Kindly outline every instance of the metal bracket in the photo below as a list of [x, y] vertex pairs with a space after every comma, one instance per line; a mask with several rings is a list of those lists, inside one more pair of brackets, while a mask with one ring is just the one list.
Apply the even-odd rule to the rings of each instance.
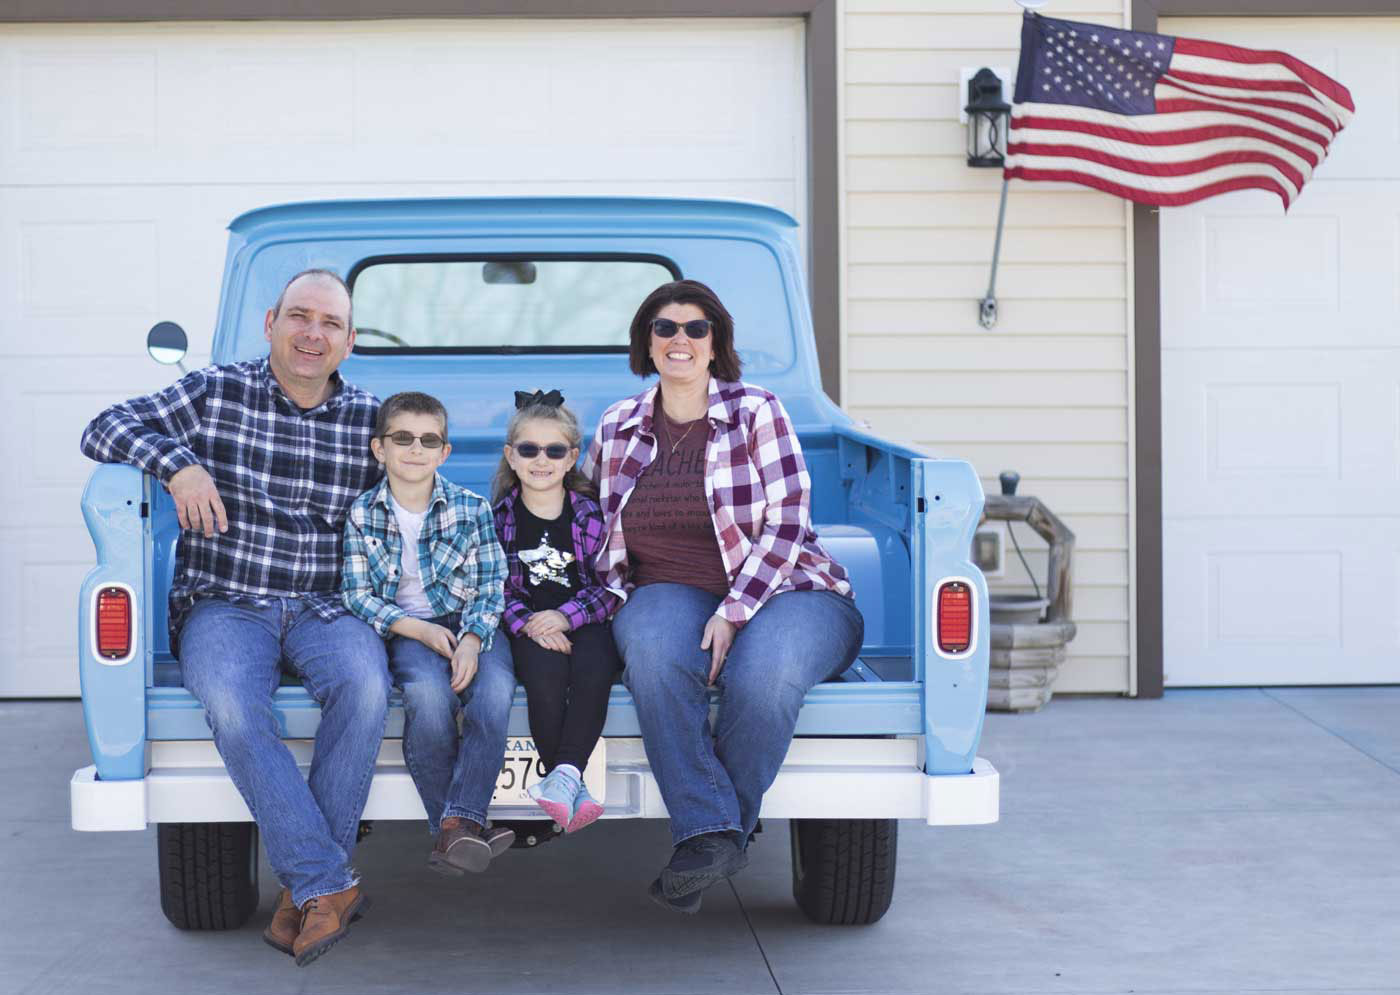
[[986, 330], [995, 327], [998, 315], [997, 302], [995, 296], [995, 286], [1004, 225], [1009, 180], [1004, 178], [1001, 192], [999, 212], [991, 271], [987, 291], [979, 306], [979, 322]]

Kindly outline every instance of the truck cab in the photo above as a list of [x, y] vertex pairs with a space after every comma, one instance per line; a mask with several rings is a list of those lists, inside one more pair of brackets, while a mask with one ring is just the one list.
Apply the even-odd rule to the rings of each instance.
[[[606, 406], [647, 386], [627, 369], [627, 328], [638, 302], [660, 283], [687, 276], [709, 284], [733, 315], [745, 379], [777, 394], [797, 428], [812, 481], [811, 516], [824, 545], [849, 572], [866, 630], [861, 655], [845, 674], [809, 693], [780, 775], [764, 799], [763, 818], [790, 820], [794, 896], [803, 913], [821, 923], [878, 921], [892, 901], [898, 819], [941, 825], [986, 824], [998, 819], [999, 781], [994, 766], [976, 755], [987, 697], [989, 649], [986, 586], [968, 553], [984, 500], [977, 474], [964, 460], [932, 458], [864, 432], [822, 392], [794, 220], [773, 208], [733, 202], [604, 198], [324, 201], [262, 208], [232, 221], [213, 348], [216, 365], [264, 356], [263, 315], [292, 273], [319, 266], [344, 274], [351, 289], [356, 343], [340, 374], [382, 398], [403, 389], [431, 392], [449, 409], [452, 452], [441, 473], [487, 495], [517, 389], [559, 388], [589, 436]], [[184, 688], [167, 633], [167, 602], [179, 529], [171, 500], [157, 481], [130, 466], [97, 466], [82, 498], [98, 561], [80, 589], [79, 661], [84, 711], [94, 763], [73, 774], [72, 826], [83, 831], [140, 830], [157, 823], [162, 907], [175, 926], [194, 929], [236, 928], [257, 908], [257, 828], [219, 760], [201, 707]], [[628, 691], [614, 684], [603, 738], [584, 775], [611, 818], [666, 818]], [[521, 825], [518, 845], [539, 844], [555, 835], [522, 790], [535, 775], [523, 689], [518, 688], [491, 818]], [[402, 707], [394, 700], [364, 816], [368, 820], [425, 818], [401, 754]], [[288, 681], [274, 698], [284, 738], [301, 764], [308, 763], [320, 709], [303, 687]]]

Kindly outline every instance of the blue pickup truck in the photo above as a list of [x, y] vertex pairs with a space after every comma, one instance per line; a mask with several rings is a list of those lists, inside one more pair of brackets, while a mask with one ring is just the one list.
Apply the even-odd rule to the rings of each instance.
[[[794, 221], [778, 210], [742, 203], [661, 199], [560, 198], [319, 202], [275, 206], [246, 213], [233, 221], [212, 350], [217, 364], [265, 355], [263, 313], [290, 275], [315, 265], [344, 273], [351, 288], [358, 342], [340, 372], [381, 397], [412, 388], [440, 396], [450, 412], [452, 452], [445, 475], [486, 494], [518, 387], [559, 387], [589, 434], [606, 406], [641, 389], [626, 362], [628, 325], [638, 301], [663, 281], [691, 276], [712, 286], [733, 314], [746, 379], [776, 392], [796, 424], [812, 478], [812, 516], [825, 546], [850, 574], [865, 625], [863, 652], [846, 674], [810, 692], [779, 777], [764, 799], [763, 817], [790, 820], [794, 898], [807, 917], [828, 924], [878, 921], [892, 902], [898, 819], [920, 819], [931, 825], [986, 824], [998, 819], [998, 772], [977, 754], [987, 696], [989, 648], [986, 587], [968, 552], [984, 501], [978, 478], [966, 461], [930, 458], [867, 434], [823, 394]], [[220, 762], [200, 707], [183, 686], [167, 635], [167, 599], [179, 529], [171, 499], [156, 480], [129, 466], [96, 467], [81, 505], [98, 557], [81, 589], [78, 649], [84, 711], [94, 762], [71, 780], [72, 825], [80, 831], [141, 830], [156, 823], [162, 909], [172, 923], [186, 929], [236, 928], [258, 906], [257, 828]], [[603, 736], [584, 776], [611, 818], [663, 818], [667, 815], [647, 761], [630, 695], [616, 684]], [[518, 826], [518, 845], [534, 845], [554, 835], [522, 790], [537, 776], [522, 690], [518, 689], [491, 818]], [[402, 709], [394, 703], [364, 816], [366, 820], [424, 819], [401, 753]], [[290, 680], [275, 695], [285, 740], [301, 764], [307, 764], [320, 712], [308, 693]]]

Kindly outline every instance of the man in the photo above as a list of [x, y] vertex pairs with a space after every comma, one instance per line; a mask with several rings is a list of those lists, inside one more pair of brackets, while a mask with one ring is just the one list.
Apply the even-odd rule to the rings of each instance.
[[[170, 607], [172, 647], [178, 652], [185, 687], [201, 702], [224, 764], [258, 824], [270, 863], [283, 885], [265, 940], [306, 966], [338, 941], [369, 904], [349, 863], [385, 725], [390, 682], [383, 642], [370, 626], [345, 612], [339, 590], [342, 533], [349, 506], [379, 475], [369, 447], [379, 401], [341, 378], [336, 369], [350, 353], [355, 339], [348, 288], [337, 274], [310, 269], [292, 278], [265, 317], [267, 358], [194, 371], [163, 391], [112, 406], [91, 422], [82, 437], [82, 452], [97, 461], [129, 463], [157, 476], [173, 496], [181, 528]], [[282, 740], [272, 701], [284, 659], [322, 706], [308, 784]]]

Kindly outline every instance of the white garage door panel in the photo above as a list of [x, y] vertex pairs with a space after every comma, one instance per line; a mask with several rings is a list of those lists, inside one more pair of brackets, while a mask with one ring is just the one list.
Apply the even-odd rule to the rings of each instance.
[[1165, 674], [1170, 685], [1400, 683], [1400, 126], [1400, 21], [1393, 19], [1253, 19], [1166, 21], [1164, 31], [1294, 53], [1349, 85], [1358, 113], [1287, 217], [1268, 196], [1244, 192], [1161, 213]]
[[77, 451], [78, 433], [96, 411], [115, 400], [164, 386], [176, 374], [144, 358], [145, 331], [158, 319], [178, 320], [191, 335], [191, 366], [207, 361], [230, 219], [254, 207], [307, 199], [419, 196], [622, 195], [732, 198], [770, 204], [806, 221], [806, 98], [803, 24], [796, 18], [604, 21], [478, 20], [255, 24], [9, 25], [0, 27], [0, 400], [13, 429], [0, 438], [0, 458], [9, 469], [0, 490], [12, 511], [0, 529], [0, 622], [17, 635], [0, 655], [0, 697], [76, 694], [73, 647], [77, 585], [94, 558], [78, 505], [91, 465]]
[[1198, 686], [1284, 683], [1279, 674], [1308, 676], [1287, 683], [1345, 684], [1395, 682], [1400, 649], [1400, 519], [1382, 519], [1357, 530], [1342, 519], [1319, 517], [1223, 521], [1170, 522], [1164, 529], [1165, 585], [1173, 593], [1174, 609], [1164, 634], [1167, 682]]

